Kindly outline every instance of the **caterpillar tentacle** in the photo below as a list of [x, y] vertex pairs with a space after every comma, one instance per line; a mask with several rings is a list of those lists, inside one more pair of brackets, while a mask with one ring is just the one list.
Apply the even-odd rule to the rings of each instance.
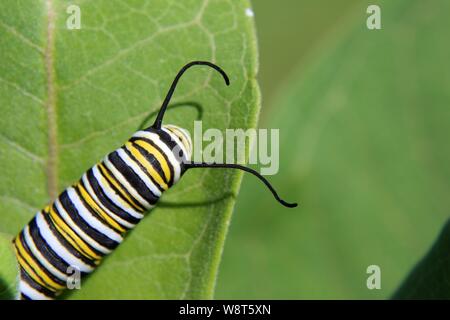
[[171, 125], [162, 126], [163, 117], [179, 79], [187, 69], [193, 66], [202, 65], [210, 67], [221, 74], [228, 86], [229, 78], [221, 68], [209, 62], [203, 61], [194, 61], [185, 65], [177, 74], [170, 88], [153, 125], [147, 129], [136, 132], [123, 146], [107, 155], [104, 159], [85, 172], [77, 183], [63, 191], [52, 203], [37, 213], [34, 217], [13, 240], [20, 271], [19, 288], [19, 299], [53, 299], [64, 290], [74, 269], [85, 275], [95, 270], [104, 256], [111, 253], [122, 241], [127, 232], [134, 228], [149, 210], [155, 207], [162, 193], [174, 185], [181, 177], [187, 169], [204, 167], [240, 169], [258, 176], [281, 204], [290, 207], [297, 206], [281, 199], [269, 182], [255, 171], [239, 165], [225, 164], [191, 163], [192, 143], [189, 133], [184, 129]]

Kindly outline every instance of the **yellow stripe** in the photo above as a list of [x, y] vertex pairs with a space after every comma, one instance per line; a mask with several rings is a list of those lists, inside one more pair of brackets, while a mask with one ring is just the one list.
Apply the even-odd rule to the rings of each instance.
[[175, 128], [168, 126], [166, 126], [166, 129], [173, 133], [173, 134], [179, 138], [181, 142], [188, 150], [186, 150], [187, 152], [191, 148], [191, 144], [189, 142], [186, 138], [184, 134], [180, 131], [175, 129]]
[[64, 237], [75, 249], [86, 257], [92, 260], [98, 260], [102, 258], [86, 245], [86, 243], [66, 224], [64, 220], [61, 219], [55, 211], [51, 207], [50, 211], [50, 216], [55, 226], [58, 230], [60, 234], [64, 236]]
[[59, 234], [73, 247], [76, 251], [85, 256], [88, 258], [93, 259], [81, 250], [81, 249], [74, 241], [53, 219], [54, 218], [50, 218], [50, 220], [52, 220], [54, 226]]
[[[18, 239], [17, 237], [16, 239], [15, 248], [16, 252], [16, 256], [20, 266], [25, 269], [25, 270], [30, 277], [36, 282], [42, 286], [46, 288], [49, 286], [43, 282], [37, 275], [34, 271], [27, 263], [19, 254], [18, 243], [17, 245]], [[56, 291], [52, 288], [51, 289], [52, 291]]]
[[125, 145], [126, 147], [139, 162], [140, 163], [144, 166], [146, 170], [155, 181], [165, 190], [169, 189], [168, 188], [167, 184], [164, 182], [162, 178], [154, 168], [144, 157], [131, 143], [127, 142]]
[[103, 166], [103, 164], [99, 163], [98, 166], [103, 176], [105, 176], [108, 181], [120, 192], [122, 196], [126, 198], [131, 206], [138, 211], [143, 212], [144, 210], [140, 205], [135, 203], [133, 199], [129, 197], [127, 193], [115, 179], [114, 177], [110, 176], [106, 169]]
[[[166, 181], [170, 181], [171, 177], [170, 170], [167, 162], [163, 155], [160, 151], [150, 144], [142, 140], [137, 140], [133, 142], [145, 149], [148, 153], [153, 155], [158, 161], [160, 164], [166, 179]], [[126, 145], [129, 144], [128, 142]]]
[[122, 233], [126, 230], [122, 227], [114, 220], [104, 211], [103, 211], [91, 197], [81, 184], [76, 185], [78, 186], [82, 196], [84, 199], [88, 204], [92, 208], [98, 213], [99, 213], [104, 220], [113, 228], [118, 231]]
[[[100, 181], [104, 187], [109, 189], [110, 192], [115, 193], [116, 193], [116, 191], [110, 187], [110, 186], [107, 181], [105, 177], [101, 176], [100, 179]], [[126, 201], [124, 200], [120, 197], [118, 197], [118, 200], [125, 208], [134, 210], [135, 212], [136, 210], [136, 208], [135, 208]], [[139, 211], [138, 209], [137, 211]]]
[[20, 254], [16, 254], [20, 264], [33, 279], [42, 286], [49, 289], [53, 291], [64, 288], [64, 286], [55, 282], [49, 277], [45, 273], [33, 259], [26, 251], [21, 242], [18, 236], [15, 242], [17, 250]]
[[57, 290], [55, 289], [50, 287], [41, 280], [34, 272], [29, 265], [25, 262], [21, 256], [17, 255], [17, 258], [19, 263], [22, 268], [24, 268], [26, 273], [36, 282], [43, 287], [55, 292]]

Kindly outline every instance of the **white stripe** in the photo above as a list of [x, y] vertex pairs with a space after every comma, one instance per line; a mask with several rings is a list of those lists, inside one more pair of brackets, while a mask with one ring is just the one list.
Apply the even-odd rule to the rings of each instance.
[[180, 138], [175, 134], [169, 130], [163, 127], [162, 130], [168, 134], [171, 138], [181, 149], [183, 152], [183, 156], [184, 154], [187, 159], [189, 154], [186, 149], [185, 146]]
[[144, 215], [137, 211], [122, 199], [109, 185], [106, 180], [100, 172], [97, 166], [92, 167], [92, 171], [102, 190], [113, 203], [117, 206], [135, 218], [142, 219]]
[[44, 219], [40, 211], [36, 216], [36, 222], [39, 230], [42, 236], [52, 250], [56, 252], [56, 254], [68, 264], [72, 266], [78, 267], [81, 271], [86, 272], [91, 272], [94, 268], [86, 264], [82, 261], [76, 257], [71, 254], [63, 245], [53, 234], [48, 225]]
[[184, 137], [184, 138], [188, 144], [188, 146], [185, 145], [181, 139], [177, 135], [177, 139], [181, 142], [179, 143], [184, 147], [186, 152], [183, 154], [185, 155], [187, 160], [191, 160], [192, 147], [192, 143], [189, 132], [185, 129], [174, 125], [165, 125], [162, 129], [167, 132], [168, 131], [164, 129], [173, 129], [171, 130], [180, 134], [180, 135]]
[[97, 204], [102, 209], [114, 220], [123, 226], [127, 227], [132, 228], [135, 226], [133, 225], [119, 217], [105, 206], [103, 204], [97, 196], [92, 187], [88, 179], [86, 178], [82, 180], [85, 182], [85, 186], [87, 191], [91, 197]]
[[45, 295], [41, 293], [29, 285], [29, 284], [22, 280], [20, 280], [19, 284], [19, 288], [20, 292], [27, 296], [31, 299], [36, 300], [52, 300], [52, 298], [48, 297]]
[[181, 167], [179, 162], [173, 153], [171, 149], [167, 146], [165, 142], [163, 142], [157, 134], [151, 132], [143, 131], [138, 131], [132, 136], [134, 137], [141, 138], [145, 138], [150, 140], [161, 149], [161, 150], [167, 157], [174, 170], [174, 183], [178, 181], [180, 177], [181, 171]]
[[37, 248], [29, 232], [29, 228], [27, 224], [23, 231], [24, 239], [27, 245], [35, 257], [46, 269], [47, 270], [53, 274], [54, 276], [63, 281], [67, 281], [67, 275], [66, 275], [54, 267], [40, 252]]
[[159, 198], [162, 194], [162, 193], [141, 168], [129, 157], [123, 149], [120, 149], [116, 150], [118, 155], [139, 177], [153, 194], [154, 195]]
[[75, 191], [73, 187], [69, 187], [67, 190], [68, 195], [79, 214], [88, 225], [107, 236], [107, 237], [120, 243], [123, 239], [121, 235], [113, 230], [107, 226], [91, 213], [88, 208], [84, 205], [78, 195]]
[[60, 202], [59, 197], [55, 202], [55, 206], [59, 213], [61, 218], [63, 219], [76, 234], [90, 245], [97, 250], [105, 254], [107, 254], [111, 252], [111, 250], [103, 246], [95, 240], [93, 239], [83, 231], [78, 226], [72, 219]]
[[124, 187], [138, 203], [146, 209], [149, 210], [149, 209], [155, 207], [149, 203], [143, 198], [141, 197], [137, 191], [133, 188], [122, 174], [117, 170], [113, 164], [109, 161], [108, 156], [106, 156], [103, 161], [103, 164], [110, 170], [113, 175]]

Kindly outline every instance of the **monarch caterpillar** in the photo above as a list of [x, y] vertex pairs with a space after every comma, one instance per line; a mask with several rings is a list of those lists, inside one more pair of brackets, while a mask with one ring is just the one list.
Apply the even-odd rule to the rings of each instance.
[[174, 185], [189, 168], [231, 168], [243, 170], [257, 176], [270, 190], [276, 199], [285, 206], [294, 207], [298, 205], [288, 203], [282, 200], [267, 180], [254, 170], [237, 164], [195, 163], [190, 161], [192, 144], [189, 134], [186, 130], [172, 125], [162, 125], [163, 116], [180, 78], [187, 69], [195, 65], [206, 65], [220, 73], [228, 86], [229, 79], [225, 72], [215, 64], [205, 61], [193, 61], [182, 67], [174, 79], [152, 126], [137, 132], [122, 146], [109, 154], [101, 161], [84, 173], [79, 181], [66, 189], [49, 205], [37, 213], [33, 218], [13, 240], [15, 250], [20, 270], [19, 289], [19, 299], [52, 299], [62, 292], [66, 285], [68, 277], [67, 272], [69, 267], [75, 267], [84, 275], [93, 271], [99, 264], [103, 256], [112, 252], [122, 241], [126, 232], [130, 230], [144, 217], [144, 213], [153, 208], [164, 191]]

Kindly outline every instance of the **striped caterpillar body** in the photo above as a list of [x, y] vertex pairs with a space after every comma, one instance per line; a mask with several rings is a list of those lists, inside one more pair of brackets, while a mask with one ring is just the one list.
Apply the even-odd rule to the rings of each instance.
[[94, 271], [104, 256], [112, 252], [122, 241], [127, 231], [131, 230], [157, 202], [163, 192], [175, 184], [189, 168], [231, 168], [244, 170], [253, 174], [263, 181], [280, 203], [289, 207], [297, 206], [280, 199], [268, 181], [252, 169], [235, 164], [191, 163], [192, 143], [189, 133], [184, 129], [171, 125], [162, 126], [163, 116], [180, 77], [190, 67], [196, 65], [206, 65], [218, 71], [229, 85], [228, 77], [222, 69], [212, 63], [204, 61], [193, 61], [184, 66], [176, 76], [153, 125], [146, 129], [136, 132], [123, 146], [112, 152], [82, 175], [79, 181], [62, 192], [53, 203], [38, 212], [16, 237], [13, 241], [20, 270], [18, 290], [20, 299], [52, 299], [59, 295], [66, 287], [70, 267], [78, 270], [84, 275]]
[[[184, 172], [183, 163], [189, 160], [191, 152], [191, 138], [183, 129], [172, 126], [166, 126], [158, 131], [149, 129], [135, 133], [125, 145], [106, 156], [103, 161], [90, 168], [82, 177], [79, 182], [63, 191], [53, 203], [39, 212], [14, 240], [16, 254], [20, 267], [20, 277], [19, 288], [22, 299], [44, 299], [53, 298], [66, 287], [68, 266], [76, 267], [83, 275], [92, 272], [104, 256], [112, 251], [122, 242], [124, 234], [138, 223], [147, 211], [154, 207], [162, 193], [176, 183]], [[181, 158], [171, 150], [180, 150]]]

